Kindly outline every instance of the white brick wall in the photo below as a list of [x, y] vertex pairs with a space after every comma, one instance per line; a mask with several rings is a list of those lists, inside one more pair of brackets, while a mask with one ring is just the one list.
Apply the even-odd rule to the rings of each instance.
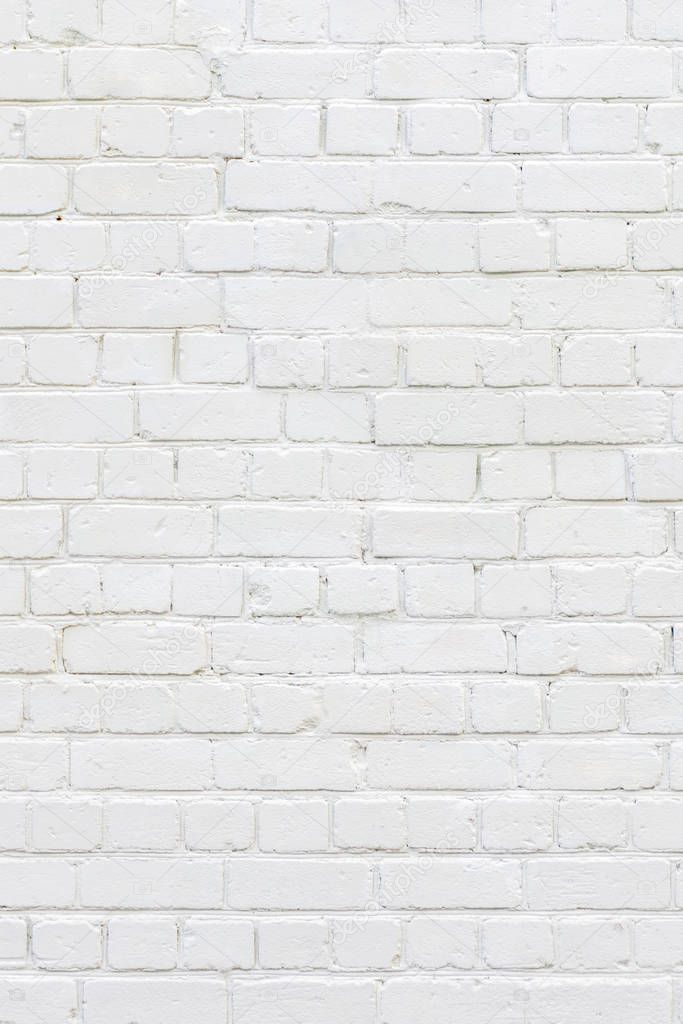
[[0, 1019], [3, 1024], [453, 1024], [672, 1024], [683, 1019], [683, 572], [683, 1], [649, 0], [0, 0]]

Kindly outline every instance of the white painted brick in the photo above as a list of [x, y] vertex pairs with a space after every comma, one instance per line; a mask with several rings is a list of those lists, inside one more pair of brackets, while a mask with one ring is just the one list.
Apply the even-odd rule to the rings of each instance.
[[[254, 727], [258, 732], [271, 733], [281, 732], [284, 724], [289, 731], [310, 731], [322, 720], [322, 705], [320, 691], [314, 686], [295, 686], [291, 680], [286, 682], [270, 682], [266, 681], [254, 688], [253, 702], [254, 708]], [[325, 686], [324, 691], [326, 696], [329, 692], [329, 687]], [[267, 610], [265, 603], [260, 610]], [[290, 604], [296, 604], [296, 596]], [[334, 730], [344, 732], [343, 728]]]
[[394, 730], [400, 734], [413, 734], [417, 731], [427, 734], [457, 734], [464, 731], [465, 723], [464, 694], [462, 686], [457, 683], [442, 684], [425, 682], [421, 679], [396, 688], [393, 697], [393, 717]]
[[0, 343], [0, 375], [3, 384], [17, 384], [22, 381], [24, 374], [25, 346], [22, 340], [16, 337], [6, 337]]
[[97, 155], [97, 110], [93, 107], [59, 107], [55, 108], [28, 110], [25, 126], [26, 144], [26, 155], [30, 157], [71, 158], [91, 158]]
[[523, 851], [536, 851], [545, 850], [553, 845], [553, 803], [545, 799], [530, 798], [522, 796], [493, 798], [483, 803], [482, 811], [482, 846], [488, 851], [518, 850]]
[[632, 347], [628, 339], [617, 335], [581, 334], [569, 336], [562, 346], [561, 353], [561, 383], [568, 386], [593, 384], [616, 385], [624, 385], [630, 383], [631, 373]]
[[369, 920], [349, 935], [347, 921], [342, 919], [337, 922], [332, 921], [332, 941], [335, 959], [340, 967], [355, 968], [370, 966], [374, 969], [388, 969], [397, 965], [400, 959], [402, 932], [400, 919], [383, 919]]
[[304, 221], [285, 218], [267, 218], [256, 222], [255, 229], [256, 261], [260, 268], [271, 270], [321, 272], [327, 267], [329, 226], [324, 221], [318, 220]]
[[2, 494], [3, 498], [18, 498], [22, 496], [24, 490], [23, 477], [23, 460], [20, 454], [8, 451], [2, 453], [0, 460], [0, 467], [2, 470]]
[[24, 609], [25, 601], [25, 582], [23, 570], [19, 567], [3, 567], [0, 571], [0, 608], [3, 614], [21, 613]]
[[551, 13], [549, 0], [514, 0], [510, 3], [505, 3], [501, 0], [483, 0], [482, 11], [482, 23], [484, 38], [489, 42], [521, 43], [539, 41], [548, 38], [550, 31]]
[[478, 732], [501, 732], [507, 730], [514, 732], [535, 732], [540, 730], [542, 723], [542, 713], [541, 696], [536, 685], [523, 682], [501, 684], [494, 682], [474, 684], [471, 695], [471, 716], [474, 730]]
[[[353, 635], [349, 628], [335, 623], [266, 624], [246, 622], [235, 624], [216, 626], [213, 631], [214, 665], [234, 672], [264, 674], [275, 672], [304, 674], [329, 673], [352, 671], [354, 662]], [[296, 657], [290, 662], [293, 646], [297, 652]]]
[[101, 966], [101, 931], [98, 925], [90, 923], [86, 920], [44, 920], [36, 923], [32, 930], [32, 946], [34, 959], [38, 967], [49, 970], [67, 970], [97, 968]]
[[8, 850], [21, 851], [26, 849], [27, 843], [27, 809], [25, 799], [9, 799], [5, 800], [6, 812], [3, 819], [3, 825], [0, 834], [0, 846], [3, 851]]
[[311, 557], [346, 557], [356, 555], [359, 550], [360, 519], [358, 513], [338, 508], [321, 520], [321, 508], [279, 507], [271, 507], [256, 504], [240, 508], [225, 506], [219, 511], [218, 537], [217, 542], [220, 553], [228, 555], [256, 554], [264, 557], [275, 556], [302, 558]]
[[573, 565], [565, 564], [557, 567], [556, 571], [558, 611], [564, 616], [585, 615], [613, 615], [626, 613], [629, 590], [629, 577], [626, 567], [616, 564]]
[[142, 106], [120, 105], [109, 105], [103, 108], [101, 124], [101, 143], [103, 155], [116, 158], [121, 156], [144, 157], [162, 156], [168, 152], [170, 136], [170, 123], [168, 115], [164, 108], [148, 104]]
[[403, 232], [399, 224], [377, 220], [367, 221], [336, 222], [333, 241], [335, 270], [342, 273], [381, 273], [400, 270], [402, 264]]
[[371, 155], [390, 155], [396, 151], [398, 123], [398, 113], [397, 108], [383, 105], [377, 106], [350, 106], [339, 104], [331, 104], [327, 112], [327, 125], [326, 144], [328, 153], [340, 155], [362, 154]]
[[[576, 789], [627, 789], [650, 788], [656, 784], [661, 774], [660, 755], [655, 745], [641, 742], [635, 745], [627, 740], [584, 740], [574, 743], [572, 749], [567, 748], [562, 737], [555, 740], [542, 739], [525, 741], [520, 745], [520, 779], [527, 788]], [[602, 755], [597, 757], [598, 745]]]
[[488, 565], [483, 567], [480, 578], [481, 610], [485, 616], [497, 618], [507, 616], [544, 616], [552, 614], [552, 581], [549, 567], [544, 565], [515, 564], [505, 564], [500, 566]]
[[[89, 555], [97, 553], [113, 555], [147, 556], [162, 555], [188, 555], [207, 554], [210, 546], [211, 524], [210, 508], [206, 507], [180, 506], [173, 507], [134, 505], [119, 507], [102, 505], [97, 508], [79, 507], [72, 510], [68, 526], [71, 553]], [[153, 531], [156, 541], [155, 546], [145, 546], [144, 531]]]
[[521, 409], [517, 396], [483, 392], [452, 395], [447, 392], [426, 394], [387, 393], [376, 398], [376, 439], [378, 443], [393, 444], [478, 444], [514, 443], [518, 438], [521, 418]]
[[334, 813], [334, 840], [336, 845], [342, 848], [399, 849], [404, 846], [406, 829], [404, 818], [402, 800], [395, 798], [379, 800], [375, 799], [350, 797], [338, 800], [335, 804]]
[[361, 340], [350, 337], [331, 338], [328, 347], [329, 371], [329, 380], [332, 387], [377, 386], [390, 386], [396, 383], [398, 368], [398, 352], [395, 340], [376, 337]]
[[373, 514], [374, 536], [373, 545], [374, 553], [380, 557], [397, 556], [399, 546], [405, 557], [514, 557], [516, 545], [516, 519], [512, 513], [483, 511], [471, 514], [460, 511], [450, 512], [444, 509], [433, 507], [414, 511], [408, 508], [380, 511]]
[[407, 50], [385, 48], [376, 61], [375, 91], [377, 98], [398, 99], [442, 99], [506, 98], [515, 94], [517, 85], [518, 69], [515, 54], [504, 50], [493, 50], [481, 52], [459, 50], [455, 48], [447, 50], [436, 50], [431, 54], [422, 53], [419, 49]]
[[513, 194], [517, 176], [515, 167], [509, 162], [470, 163], [454, 162], [429, 163], [421, 162], [406, 163], [402, 161], [386, 162], [378, 161], [375, 165], [374, 205], [393, 204], [416, 210], [447, 212], [451, 209], [468, 212], [505, 211], [514, 209], [515, 205]]
[[104, 0], [102, 10], [102, 37], [105, 42], [115, 44], [127, 42], [137, 42], [147, 44], [168, 42], [172, 24], [171, 11], [172, 6], [170, 0], [165, 0], [160, 5], [154, 0], [141, 0], [136, 9], [137, 20], [131, 26], [130, 11], [118, 0]]
[[[654, 905], [661, 908], [668, 904], [669, 876], [668, 864], [662, 859], [639, 860], [624, 858], [613, 864], [613, 858], [605, 857], [583, 858], [579, 864], [571, 865], [566, 861], [554, 860], [545, 857], [530, 865], [529, 889], [531, 909], [594, 909], [639, 908]], [[573, 880], [567, 888], [568, 877]]]
[[150, 452], [145, 450], [127, 449], [122, 450], [110, 449], [105, 454], [103, 462], [103, 493], [105, 497], [116, 498], [167, 498], [173, 496], [173, 454], [170, 450], [156, 449]]
[[97, 4], [90, 2], [80, 2], [76, 0], [66, 3], [61, 10], [57, 10], [45, 0], [36, 0], [29, 6], [28, 29], [30, 37], [56, 42], [75, 42], [83, 38], [96, 39], [98, 34]]
[[670, 10], [663, 0], [648, 0], [634, 15], [634, 35], [638, 38], [667, 40], [678, 37], [682, 24], [680, 11], [676, 9]]
[[[216, 751], [216, 781], [219, 786], [229, 789], [246, 785], [250, 788], [288, 790], [293, 788], [316, 789], [321, 781], [327, 789], [353, 788], [357, 775], [357, 765], [352, 744], [337, 739], [327, 740], [313, 758], [308, 752], [311, 746], [310, 739], [290, 738], [283, 740], [268, 738], [246, 738], [219, 745]], [[285, 830], [288, 831], [286, 814], [289, 804], [283, 808]]]
[[568, 451], [557, 453], [555, 464], [556, 472], [556, 488], [558, 496], [568, 499], [580, 499], [603, 500], [624, 499], [626, 495], [626, 472], [622, 453], [618, 451]]
[[106, 610], [124, 613], [145, 612], [162, 613], [168, 611], [171, 605], [171, 569], [167, 565], [149, 566], [138, 563], [119, 563], [104, 564], [101, 571], [103, 600]]
[[246, 488], [246, 454], [240, 451], [228, 448], [224, 449], [197, 447], [190, 447], [179, 450], [178, 460], [178, 494], [183, 497], [206, 498], [212, 497], [227, 498], [245, 494]]
[[370, 13], [358, 0], [330, 0], [330, 31], [332, 39], [345, 42], [354, 41], [380, 41], [391, 40], [392, 26], [399, 22], [399, 8], [397, 0], [380, 0]]
[[[98, 343], [96, 338], [88, 334], [55, 336], [48, 334], [33, 334], [28, 341], [27, 352], [28, 374], [30, 380], [37, 384], [46, 385], [50, 384], [85, 385], [93, 383], [97, 372], [98, 354]], [[88, 460], [85, 452], [84, 459]]]
[[458, 858], [434, 857], [430, 871], [414, 875], [399, 887], [398, 880], [409, 862], [398, 858], [385, 861], [382, 865], [380, 903], [388, 908], [423, 909], [450, 908], [456, 903], [466, 909], [497, 907], [512, 908], [518, 906], [520, 889], [520, 874], [519, 863], [514, 860], [504, 862], [486, 858]]
[[19, 918], [8, 917], [4, 919], [0, 931], [0, 958], [5, 961], [12, 960], [20, 961], [26, 958], [27, 944], [27, 929], [26, 922]]
[[320, 113], [318, 107], [297, 105], [281, 106], [264, 104], [251, 108], [250, 119], [251, 145], [254, 153], [261, 156], [316, 156], [320, 148]]
[[232, 109], [194, 110], [176, 107], [173, 114], [173, 125], [171, 139], [171, 151], [174, 156], [182, 157], [209, 156], [219, 155], [227, 157], [241, 156], [244, 151], [244, 130], [243, 115], [240, 110]]
[[328, 927], [325, 921], [298, 918], [286, 919], [271, 918], [262, 920], [259, 929], [259, 957], [261, 966], [265, 968], [300, 968], [312, 965], [320, 967], [328, 966], [330, 959], [328, 947]]
[[185, 843], [190, 850], [239, 850], [249, 848], [254, 841], [254, 814], [250, 804], [242, 801], [194, 801], [187, 805], [185, 815]]
[[32, 684], [30, 691], [30, 705], [27, 710], [31, 728], [40, 731], [56, 732], [66, 729], [70, 729], [76, 732], [89, 732], [98, 728], [100, 723], [99, 704], [100, 694], [96, 687], [87, 683], [57, 681]]
[[[576, 103], [570, 107], [568, 117], [568, 130], [570, 150], [575, 153], [626, 153], [635, 151], [638, 143], [638, 108], [632, 104]], [[648, 140], [656, 141], [657, 137], [656, 118], [653, 114], [652, 127], [647, 129], [649, 134]], [[654, 104], [649, 110], [657, 109]]]
[[[73, 776], [79, 786], [86, 789], [117, 788], [185, 789], [204, 788], [208, 785], [210, 752], [207, 740], [198, 739], [158, 740], [109, 738], [100, 740], [82, 740], [73, 750], [74, 761], [72, 767]], [[155, 764], [144, 763], [144, 757], [154, 757]]]
[[345, 1019], [351, 1019], [361, 1024], [373, 1024], [376, 1011], [376, 988], [367, 980], [346, 979], [320, 980], [313, 978], [298, 978], [294, 984], [290, 984], [284, 979], [268, 979], [258, 982], [242, 980], [235, 983], [235, 1012], [242, 1017], [252, 1008], [261, 1017], [268, 1014], [271, 1006], [287, 1007], [286, 1013], [295, 1008], [302, 1024], [314, 1024], [321, 1012], [328, 1016], [338, 1015]]
[[627, 10], [625, 0], [610, 0], [597, 9], [585, 0], [560, 0], [557, 10], [557, 33], [560, 38], [570, 40], [608, 41], [623, 39], [626, 29]]
[[294, 393], [288, 396], [286, 410], [285, 429], [289, 440], [310, 442], [321, 441], [356, 442], [369, 441], [371, 432], [368, 402], [364, 395], [334, 394], [323, 391], [300, 393]]
[[308, 869], [305, 881], [300, 872], [301, 859], [290, 858], [256, 860], [250, 859], [233, 860], [229, 875], [229, 904], [236, 909], [327, 909], [332, 910], [359, 909], [369, 897], [371, 879], [369, 865], [362, 861], [312, 859], [307, 861]]
[[426, 337], [410, 336], [405, 340], [407, 384], [440, 385], [470, 385], [476, 383], [476, 369], [474, 348], [471, 344], [454, 337]]
[[523, 208], [533, 211], [591, 211], [600, 212], [646, 210], [659, 211], [666, 207], [665, 184], [662, 166], [650, 161], [627, 162], [607, 161], [586, 161], [568, 166], [567, 162], [559, 160], [552, 163], [526, 162], [523, 171]]
[[375, 0], [142, 0], [130, 11], [122, 0], [0, 0], [0, 618], [0, 851], [1, 1018], [14, 1024], [83, 1019], [83, 1024], [275, 1021], [450, 1024], [454, 1011], [473, 1024], [500, 1018], [670, 1024], [679, 1011], [683, 950], [674, 908], [682, 906], [683, 669], [679, 556], [683, 548], [683, 413], [683, 257], [682, 14], [667, 0]]
[[254, 356], [255, 378], [257, 385], [264, 387], [307, 387], [322, 384], [324, 375], [324, 350], [319, 340], [312, 337], [282, 337], [265, 335], [261, 337], [255, 347]]
[[107, 943], [108, 963], [113, 970], [168, 970], [174, 968], [177, 962], [177, 929], [175, 921], [171, 918], [132, 915], [124, 917], [112, 917], [107, 923]]
[[674, 269], [681, 261], [677, 251], [680, 243], [680, 225], [673, 221], [661, 220], [643, 220], [638, 223], [633, 234], [633, 256], [634, 266], [638, 269], [648, 270], [655, 269]]
[[637, 804], [633, 808], [634, 845], [637, 849], [658, 851], [672, 849], [676, 847], [679, 841], [680, 821], [678, 814], [680, 807], [679, 799], [675, 797], [663, 798]]
[[405, 258], [407, 269], [418, 272], [453, 272], [470, 271], [475, 269], [475, 232], [474, 225], [447, 221], [435, 221], [413, 227], [410, 223], [406, 229]]
[[36, 614], [79, 614], [102, 611], [102, 603], [100, 577], [96, 566], [70, 564], [62, 566], [52, 566], [41, 569], [31, 569], [30, 574], [30, 600], [31, 610]]
[[220, 1024], [225, 1017], [227, 1005], [225, 986], [222, 980], [210, 978], [199, 980], [171, 980], [152, 978], [127, 978], [118, 979], [91, 979], [86, 982], [85, 997], [90, 1024], [105, 1024], [111, 1014], [123, 1017], [136, 1013], [142, 1024], [150, 1024], [160, 1014], [170, 1024], [180, 1024], [189, 1015], [197, 1013], [209, 1024]]
[[151, 166], [112, 162], [79, 167], [74, 177], [74, 200], [78, 212], [101, 215], [106, 214], [172, 214], [213, 212], [216, 204], [216, 177], [209, 168], [195, 165], [167, 164], [157, 170]]
[[482, 222], [479, 228], [481, 269], [487, 273], [514, 271], [548, 270], [550, 260], [550, 240], [549, 233], [540, 222], [528, 221], [491, 220], [490, 222]]
[[428, 42], [440, 41], [447, 42], [473, 41], [476, 34], [476, 6], [468, 1], [454, 6], [445, 0], [435, 0], [427, 4], [422, 0], [406, 0], [405, 8], [406, 14], [406, 22], [405, 31], [407, 40], [419, 42], [423, 41]]
[[641, 624], [621, 623], [596, 626], [592, 624], [534, 624], [524, 625], [519, 632], [517, 643], [518, 669], [522, 674], [555, 673], [578, 670], [587, 674], [616, 674], [657, 671], [662, 666], [662, 636], [653, 628]]
[[166, 225], [157, 223], [151, 222], [131, 222], [111, 224], [109, 228], [112, 265], [118, 270], [127, 273], [140, 272], [159, 273], [179, 268], [179, 245], [177, 228], [173, 225]]
[[228, 970], [252, 967], [254, 962], [254, 941], [252, 925], [248, 921], [193, 917], [186, 921], [183, 928], [181, 941], [182, 947], [181, 958], [182, 966], [189, 969], [206, 970]]
[[553, 730], [559, 732], [590, 732], [613, 731], [619, 728], [622, 717], [622, 692], [617, 684], [584, 683], [579, 681], [553, 683], [550, 689], [549, 713]]
[[564, 47], [531, 47], [528, 52], [528, 87], [530, 96], [585, 98], [657, 97], [671, 94], [672, 70], [666, 53], [655, 47], [641, 46], [623, 47], [615, 43], [612, 47], [603, 45]]
[[316, 569], [305, 567], [288, 567], [251, 570], [248, 575], [247, 592], [250, 608], [253, 614], [266, 616], [277, 615], [301, 615], [315, 612], [319, 598], [319, 577]]
[[357, 731], [364, 734], [370, 732], [386, 733], [390, 731], [391, 713], [391, 690], [385, 682], [368, 681], [359, 682], [352, 679], [344, 679], [339, 682], [329, 681], [324, 689], [323, 700], [326, 715], [332, 732], [339, 733], [353, 732]]
[[394, 566], [348, 566], [332, 566], [327, 569], [327, 596], [328, 606], [331, 612], [343, 614], [361, 614], [390, 612], [397, 608], [398, 600], [398, 573]]
[[254, 262], [254, 240], [253, 225], [243, 222], [202, 222], [189, 225], [184, 235], [185, 260], [188, 269], [194, 271], [237, 271], [252, 269]]
[[266, 852], [295, 853], [311, 850], [325, 851], [328, 847], [329, 821], [328, 805], [322, 800], [302, 800], [295, 803], [280, 801], [267, 801], [262, 804], [259, 813], [259, 847]]
[[557, 222], [556, 229], [557, 246], [556, 250], [558, 266], [563, 269], [589, 269], [597, 267], [612, 269], [625, 267], [628, 261], [627, 248], [627, 225], [625, 221], [605, 218], [593, 221], [578, 219], [568, 220], [562, 219]]
[[80, 99], [93, 99], [106, 98], [129, 99], [141, 96], [148, 99], [182, 98], [191, 99], [206, 97], [210, 90], [210, 73], [198, 52], [188, 53], [184, 50], [117, 46], [105, 62], [95, 48], [72, 48], [69, 57], [69, 82], [72, 97]]
[[683, 149], [683, 107], [678, 104], [665, 104], [651, 103], [647, 108], [645, 126], [645, 140], [651, 152], [674, 153], [680, 153]]
[[422, 617], [448, 617], [458, 615], [470, 615], [474, 613], [474, 598], [475, 580], [472, 565], [428, 565], [407, 567], [404, 574], [405, 582], [405, 607], [408, 615]]
[[437, 105], [417, 104], [408, 111], [408, 145], [411, 153], [418, 155], [453, 155], [478, 153], [482, 143], [482, 117], [474, 105]]
[[243, 36], [245, 12], [243, 0], [236, 0], [227, 10], [220, 0], [178, 0], [176, 8], [175, 31], [175, 42], [186, 44], [196, 44], [208, 37], [209, 39], [219, 31], [234, 45], [238, 44]]
[[610, 918], [589, 917], [559, 918], [555, 929], [557, 956], [565, 970], [586, 969], [616, 969], [627, 964], [630, 958], [629, 937], [628, 925]]
[[410, 796], [407, 801], [406, 816], [408, 835], [407, 843], [409, 847], [441, 850], [456, 849], [473, 849], [476, 843], [477, 827], [477, 806], [473, 800], [445, 797], [432, 797]]
[[30, 860], [22, 858], [6, 859], [0, 869], [0, 889], [5, 907], [21, 907], [68, 908], [74, 904], [76, 878], [74, 865], [62, 859], [34, 857]]
[[168, 851], [177, 847], [179, 830], [179, 817], [176, 804], [172, 801], [123, 799], [112, 798], [105, 803], [103, 811], [105, 848], [116, 851], [145, 850]]
[[502, 451], [483, 456], [481, 462], [481, 485], [484, 498], [501, 499], [528, 497], [546, 498], [551, 495], [552, 489], [551, 460], [548, 453], [544, 451], [525, 450], [527, 451]]
[[[528, 554], [535, 558], [545, 555], [565, 555], [569, 553], [567, 547], [571, 544], [571, 554], [578, 557], [603, 554], [622, 555], [640, 554], [655, 555], [662, 554], [666, 546], [665, 530], [666, 524], [661, 513], [637, 510], [589, 507], [582, 516], [570, 508], [562, 509], [537, 508], [529, 510], [526, 516], [526, 546]], [[609, 481], [607, 486], [612, 487], [613, 483]]]
[[323, 470], [323, 461], [320, 453], [308, 451], [285, 451], [263, 449], [254, 452], [252, 466], [252, 489], [255, 497], [289, 498], [314, 498], [321, 497]]
[[530, 918], [519, 921], [502, 917], [485, 919], [482, 925], [482, 937], [485, 961], [488, 966], [496, 968], [529, 969], [547, 967], [552, 964], [554, 952], [552, 926], [549, 920]]
[[520, 281], [520, 302], [524, 326], [532, 329], [560, 326], [564, 328], [626, 328], [656, 326], [663, 321], [663, 290], [655, 280], [639, 277], [613, 276], [605, 286], [605, 275], [576, 275], [543, 279], [537, 278]]
[[406, 960], [410, 966], [428, 970], [443, 967], [473, 968], [478, 961], [477, 946], [477, 926], [475, 920], [460, 916], [448, 916], [442, 915], [431, 917], [421, 914], [408, 921], [406, 931]]
[[511, 750], [508, 745], [492, 741], [485, 744], [471, 740], [460, 740], [456, 743], [445, 743], [441, 741], [424, 741], [408, 739], [372, 740], [368, 745], [368, 778], [371, 785], [395, 789], [465, 789], [469, 788], [488, 789], [507, 788], [511, 783]]
[[666, 396], [657, 393], [639, 394], [627, 391], [622, 394], [586, 390], [579, 392], [536, 394], [528, 395], [525, 402], [526, 418], [526, 438], [533, 443], [627, 443], [634, 439], [659, 441], [664, 439], [669, 410]]
[[178, 373], [180, 380], [186, 383], [244, 383], [248, 375], [248, 358], [247, 339], [246, 335], [228, 334], [186, 333], [182, 332], [179, 342]]
[[142, 393], [139, 400], [141, 429], [154, 439], [201, 440], [238, 440], [248, 436], [253, 440], [272, 440], [278, 437], [280, 420], [280, 400], [278, 395], [256, 394], [246, 391], [232, 393], [229, 405], [218, 400], [224, 395], [219, 390], [167, 391]]
[[563, 128], [562, 111], [560, 107], [541, 103], [532, 104], [500, 103], [494, 108], [492, 118], [492, 148], [495, 152], [522, 153], [557, 152], [562, 150]]

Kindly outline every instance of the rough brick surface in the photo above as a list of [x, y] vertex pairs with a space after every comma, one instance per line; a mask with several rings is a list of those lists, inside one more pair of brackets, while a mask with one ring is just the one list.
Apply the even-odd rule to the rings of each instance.
[[651, 0], [0, 0], [0, 1017], [3, 1024], [432, 1024], [676, 1024], [683, 1011], [683, 572], [683, 2]]

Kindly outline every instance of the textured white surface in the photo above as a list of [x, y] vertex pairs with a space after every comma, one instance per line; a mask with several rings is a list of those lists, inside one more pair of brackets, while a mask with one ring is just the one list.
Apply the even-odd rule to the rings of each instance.
[[672, 0], [243, 0], [0, 0], [0, 788], [0, 1016], [4, 1024], [449, 1024], [672, 1024], [680, 1019], [678, 972], [683, 965], [683, 573], [683, 285], [683, 3]]

